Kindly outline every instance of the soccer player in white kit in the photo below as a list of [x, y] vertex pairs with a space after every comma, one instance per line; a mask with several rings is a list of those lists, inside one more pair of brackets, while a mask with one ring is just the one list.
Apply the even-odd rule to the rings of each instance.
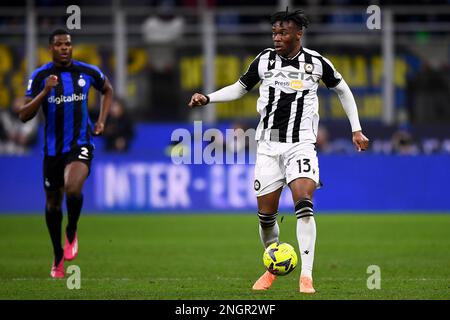
[[[259, 232], [262, 243], [265, 248], [279, 239], [279, 228], [277, 220], [279, 200], [283, 188], [286, 184], [291, 189], [297, 220], [297, 236], [301, 257], [301, 272], [298, 290], [303, 293], [315, 293], [312, 275], [316, 234], [313, 205], [313, 193], [320, 184], [318, 160], [315, 146], [319, 121], [317, 87], [320, 79], [330, 89], [336, 92], [351, 124], [353, 143], [358, 151], [363, 151], [368, 148], [369, 140], [362, 132], [356, 104], [350, 89], [343, 78], [335, 69], [331, 62], [315, 51], [302, 47], [301, 42], [304, 28], [308, 26], [308, 20], [301, 9], [291, 13], [287, 10], [271, 15], [273, 47], [263, 50], [253, 61], [246, 72], [236, 83], [209, 94], [194, 93], [188, 105], [192, 107], [203, 106], [211, 102], [222, 102], [236, 100], [252, 89], [260, 81], [257, 109], [261, 116], [256, 132], [257, 152], [254, 187], [257, 198], [259, 223]], [[253, 285], [253, 290], [268, 290], [277, 277], [267, 271]]]

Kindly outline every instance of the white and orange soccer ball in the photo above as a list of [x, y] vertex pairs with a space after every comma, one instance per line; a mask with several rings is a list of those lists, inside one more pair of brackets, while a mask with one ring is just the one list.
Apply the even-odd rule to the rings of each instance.
[[268, 246], [264, 252], [263, 257], [263, 262], [267, 270], [272, 274], [281, 276], [286, 275], [293, 271], [297, 265], [298, 261], [297, 255], [294, 248], [289, 243], [283, 243], [275, 242]]

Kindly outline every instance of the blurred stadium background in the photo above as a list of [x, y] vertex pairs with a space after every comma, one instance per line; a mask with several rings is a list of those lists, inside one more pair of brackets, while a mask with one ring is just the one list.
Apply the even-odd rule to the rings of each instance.
[[[51, 60], [47, 48], [47, 36], [54, 28], [65, 27], [69, 15], [65, 9], [74, 3], [81, 7], [81, 30], [73, 30], [74, 58], [99, 66], [112, 81], [118, 100], [112, 116], [107, 137], [96, 139], [96, 158], [91, 176], [86, 185], [85, 211], [167, 211], [253, 210], [255, 205], [252, 188], [252, 169], [240, 166], [175, 166], [170, 162], [171, 134], [175, 128], [193, 129], [193, 120], [203, 120], [203, 131], [212, 126], [218, 129], [255, 127], [259, 118], [254, 107], [259, 92], [255, 89], [238, 101], [220, 104], [191, 112], [186, 105], [192, 93], [212, 91], [236, 81], [256, 55], [264, 48], [272, 46], [268, 16], [276, 10], [288, 7], [304, 9], [312, 21], [303, 38], [304, 45], [328, 56], [349, 84], [356, 98], [363, 127], [372, 142], [370, 151], [356, 157], [351, 142], [348, 121], [336, 95], [322, 86], [319, 93], [322, 126], [318, 143], [321, 159], [321, 177], [326, 187], [316, 195], [319, 210], [450, 210], [447, 182], [450, 178], [450, 71], [450, 7], [448, 1], [379, 1], [383, 20], [381, 30], [369, 30], [366, 25], [368, 1], [297, 1], [291, 0], [269, 1], [171, 0], [149, 1], [79, 1], [1, 1], [0, 20], [0, 96], [1, 128], [0, 160], [2, 171], [0, 212], [37, 212], [44, 206], [41, 176], [42, 118], [23, 126], [14, 115], [14, 108], [21, 103], [28, 76], [34, 68]], [[92, 120], [99, 112], [98, 96], [94, 93], [89, 104]], [[291, 210], [288, 194], [282, 207]], [[21, 194], [27, 194], [27, 201], [20, 201]], [[355, 196], [348, 202], [348, 192]]]
[[[321, 179], [326, 187], [316, 193], [320, 249], [316, 260], [322, 285], [331, 300], [340, 297], [336, 288], [350, 288], [359, 280], [365, 291], [344, 291], [343, 299], [370, 297], [365, 288], [365, 269], [369, 263], [384, 261], [392, 278], [390, 295], [377, 294], [375, 298], [448, 298], [449, 237], [450, 125], [450, 5], [449, 0], [405, 1], [305, 0], [253, 1], [223, 0], [129, 0], [99, 1], [6, 0], [0, 2], [0, 218], [0, 269], [1, 297], [112, 298], [143, 297], [158, 298], [254, 298], [245, 291], [262, 269], [254, 254], [262, 249], [257, 238], [256, 217], [243, 217], [237, 221], [222, 215], [206, 216], [205, 213], [256, 213], [252, 165], [175, 165], [169, 155], [180, 150], [170, 136], [177, 127], [193, 131], [195, 120], [203, 120], [202, 129], [254, 128], [259, 118], [255, 106], [258, 93], [256, 88], [238, 101], [214, 105], [201, 110], [189, 110], [187, 104], [193, 92], [208, 92], [235, 82], [262, 49], [272, 46], [269, 14], [287, 7], [304, 9], [312, 21], [303, 38], [303, 45], [328, 57], [344, 77], [355, 95], [363, 128], [372, 143], [369, 151], [357, 154], [351, 143], [350, 125], [336, 95], [322, 86], [319, 91], [321, 124], [318, 144]], [[90, 270], [91, 284], [100, 285], [83, 296], [72, 296], [62, 284], [57, 292], [50, 282], [35, 282], [41, 291], [31, 290], [27, 283], [13, 280], [19, 278], [35, 280], [46, 276], [51, 254], [43, 217], [44, 197], [42, 174], [43, 117], [24, 125], [18, 122], [15, 109], [21, 102], [31, 70], [51, 60], [47, 48], [49, 32], [66, 25], [68, 5], [78, 5], [81, 9], [81, 30], [73, 30], [74, 58], [99, 66], [112, 81], [117, 99], [109, 118], [105, 137], [95, 139], [96, 149], [91, 174], [85, 186], [81, 241], [86, 250], [79, 263], [92, 266], [108, 247], [109, 262], [116, 261], [115, 265]], [[121, 281], [132, 272], [140, 276], [148, 272], [152, 250], [159, 250], [160, 260], [171, 259], [176, 263], [153, 271], [150, 283]], [[290, 194], [284, 192], [280, 212], [287, 214], [285, 240], [296, 243]], [[366, 9], [371, 3], [381, 6], [382, 21], [381, 30], [368, 30]], [[212, 272], [233, 280], [231, 286], [203, 271], [200, 263], [210, 263]], [[92, 120], [97, 118], [99, 95], [93, 92], [89, 104]], [[272, 297], [277, 299], [296, 298], [296, 294], [286, 296], [286, 285]], [[231, 246], [245, 252], [230, 262]], [[179, 286], [173, 274], [185, 282], [192, 292]], [[206, 142], [196, 137], [191, 146], [205, 146]], [[95, 216], [91, 213], [112, 213], [121, 217]], [[245, 145], [233, 152], [255, 152]], [[215, 285], [226, 294], [210, 293]], [[207, 255], [198, 257], [195, 250], [207, 250]], [[180, 261], [189, 261], [188, 268], [177, 266]], [[132, 217], [129, 213], [143, 213], [146, 217]], [[320, 213], [345, 213], [353, 215], [324, 215]], [[236, 278], [236, 265], [239, 261], [240, 278]], [[32, 254], [26, 249], [31, 243], [35, 246]], [[399, 287], [413, 290], [409, 296]], [[429, 274], [436, 279], [421, 279]], [[230, 141], [216, 141], [229, 146]], [[348, 252], [356, 253], [348, 260]]]

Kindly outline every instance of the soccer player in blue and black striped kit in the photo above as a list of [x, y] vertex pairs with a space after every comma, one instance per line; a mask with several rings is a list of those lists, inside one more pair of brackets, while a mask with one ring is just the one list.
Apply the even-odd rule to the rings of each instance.
[[[33, 118], [38, 112], [41, 106], [45, 117], [45, 137], [43, 170], [44, 186], [46, 197], [45, 217], [54, 251], [54, 259], [50, 275], [54, 278], [64, 278], [64, 260], [73, 260], [78, 254], [77, 224], [83, 204], [83, 197], [82, 190], [84, 182], [89, 175], [94, 146], [92, 137], [103, 134], [105, 122], [113, 99], [113, 89], [111, 83], [97, 67], [72, 59], [72, 47], [71, 36], [66, 30], [56, 30], [49, 36], [49, 46], [52, 56], [52, 62], [46, 64], [35, 70], [29, 80], [26, 95], [26, 101], [19, 114], [20, 119], [25, 122]], [[93, 127], [88, 112], [88, 94], [91, 86], [102, 93], [100, 114], [96, 123]], [[68, 217], [68, 223], [66, 228], [64, 250], [61, 245], [62, 204], [65, 194]]]

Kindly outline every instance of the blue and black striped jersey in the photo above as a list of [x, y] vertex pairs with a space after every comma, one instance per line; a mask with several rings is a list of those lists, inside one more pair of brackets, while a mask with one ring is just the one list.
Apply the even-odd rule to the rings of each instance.
[[88, 112], [88, 96], [91, 85], [98, 91], [103, 91], [105, 81], [105, 77], [98, 67], [79, 61], [73, 60], [69, 67], [57, 67], [51, 62], [46, 64], [35, 70], [29, 80], [26, 95], [28, 97], [34, 98], [43, 90], [46, 78], [54, 73], [58, 78], [58, 85], [52, 89], [43, 102], [42, 106], [45, 117], [45, 139], [44, 152], [46, 155], [53, 156], [68, 152], [80, 145], [89, 145], [93, 146], [92, 135], [93, 128]]

